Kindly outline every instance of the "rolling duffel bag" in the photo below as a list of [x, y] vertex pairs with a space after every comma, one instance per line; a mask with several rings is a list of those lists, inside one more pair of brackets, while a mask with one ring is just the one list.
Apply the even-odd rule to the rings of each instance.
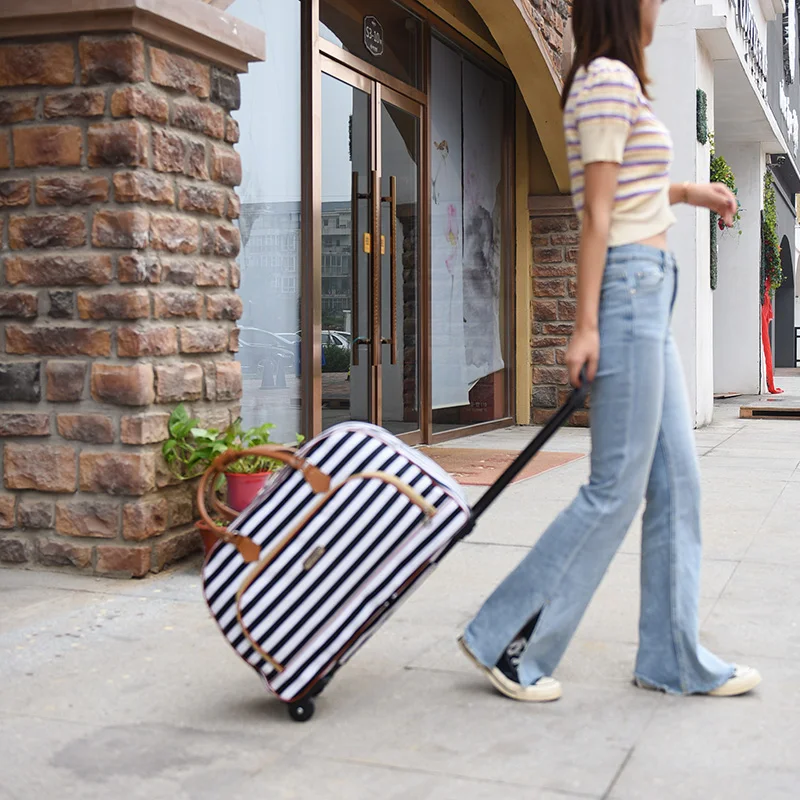
[[[204, 522], [219, 539], [206, 558], [203, 573], [204, 596], [221, 630], [237, 653], [260, 674], [270, 690], [289, 706], [290, 717], [301, 722], [312, 718], [315, 699], [333, 675], [368, 639], [457, 542], [470, 533], [477, 519], [552, 435], [583, 402], [584, 390], [576, 390], [560, 411], [471, 510], [458, 484], [433, 461], [375, 425], [353, 422], [335, 426], [296, 451], [274, 446], [224, 453], [205, 474], [198, 488], [198, 506]], [[251, 505], [239, 515], [218, 502], [213, 488], [224, 467], [244, 455], [266, 455], [285, 463]], [[226, 528], [213, 523], [207, 506], [232, 521]]]

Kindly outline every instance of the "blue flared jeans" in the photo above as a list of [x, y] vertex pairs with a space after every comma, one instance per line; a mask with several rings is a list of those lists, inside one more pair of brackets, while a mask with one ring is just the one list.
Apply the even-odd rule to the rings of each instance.
[[678, 282], [674, 257], [658, 249], [639, 244], [609, 249], [600, 299], [600, 362], [591, 395], [591, 475], [573, 502], [556, 518], [523, 561], [496, 589], [464, 632], [467, 646], [486, 667], [495, 665], [512, 640], [535, 619], [533, 630], [519, 665], [520, 683], [528, 686], [556, 669], [611, 561], [620, 546], [642, 502], [646, 498], [642, 535], [639, 647], [634, 675], [643, 681], [671, 693], [702, 693], [717, 688], [732, 676], [735, 668], [708, 652], [698, 641], [698, 606], [701, 557], [700, 493], [697, 457], [682, 367], [669, 326]]

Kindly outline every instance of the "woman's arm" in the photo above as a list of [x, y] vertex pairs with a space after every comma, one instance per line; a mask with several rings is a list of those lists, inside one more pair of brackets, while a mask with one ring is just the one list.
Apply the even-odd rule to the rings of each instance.
[[598, 321], [601, 286], [607, 255], [612, 213], [618, 183], [620, 164], [608, 162], [596, 162], [585, 165], [585, 204], [578, 260], [577, 303], [576, 327], [567, 350], [566, 359], [571, 385], [580, 386], [580, 373], [585, 365], [588, 380], [592, 381], [596, 375], [599, 358], [599, 336]]
[[708, 209], [720, 215], [725, 223], [729, 228], [733, 223], [733, 218], [739, 207], [735, 195], [722, 183], [700, 184], [686, 182], [679, 184], [671, 184], [669, 191], [669, 200], [672, 205], [681, 203]]

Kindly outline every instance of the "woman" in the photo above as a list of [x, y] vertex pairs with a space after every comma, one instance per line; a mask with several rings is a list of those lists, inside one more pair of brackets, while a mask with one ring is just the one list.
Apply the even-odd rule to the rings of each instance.
[[575, 207], [582, 224], [578, 266], [578, 317], [566, 358], [572, 385], [578, 385], [582, 368], [592, 383], [591, 477], [570, 506], [555, 520], [525, 559], [492, 594], [459, 641], [464, 651], [500, 692], [518, 701], [551, 701], [561, 697], [561, 685], [552, 676], [610, 562], [624, 538], [643, 498], [647, 501], [642, 534], [640, 637], [634, 681], [637, 686], [677, 694], [739, 695], [752, 690], [761, 680], [756, 669], [727, 664], [698, 643], [698, 602], [701, 553], [699, 472], [681, 364], [669, 327], [676, 291], [677, 270], [673, 256], [667, 252], [666, 230], [676, 221], [669, 206], [680, 202], [713, 210], [729, 225], [738, 206], [734, 196], [724, 185], [670, 184], [668, 178], [673, 146], [668, 132], [653, 113], [647, 92], [644, 49], [652, 42], [661, 0], [575, 0], [572, 17], [577, 56], [567, 79], [562, 101]]

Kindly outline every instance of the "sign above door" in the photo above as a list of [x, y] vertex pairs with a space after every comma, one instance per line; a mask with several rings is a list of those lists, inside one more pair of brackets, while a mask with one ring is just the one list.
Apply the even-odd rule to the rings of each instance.
[[367, 50], [375, 57], [379, 57], [383, 55], [384, 51], [384, 30], [382, 25], [378, 19], [374, 16], [369, 15], [364, 18], [364, 43]]

